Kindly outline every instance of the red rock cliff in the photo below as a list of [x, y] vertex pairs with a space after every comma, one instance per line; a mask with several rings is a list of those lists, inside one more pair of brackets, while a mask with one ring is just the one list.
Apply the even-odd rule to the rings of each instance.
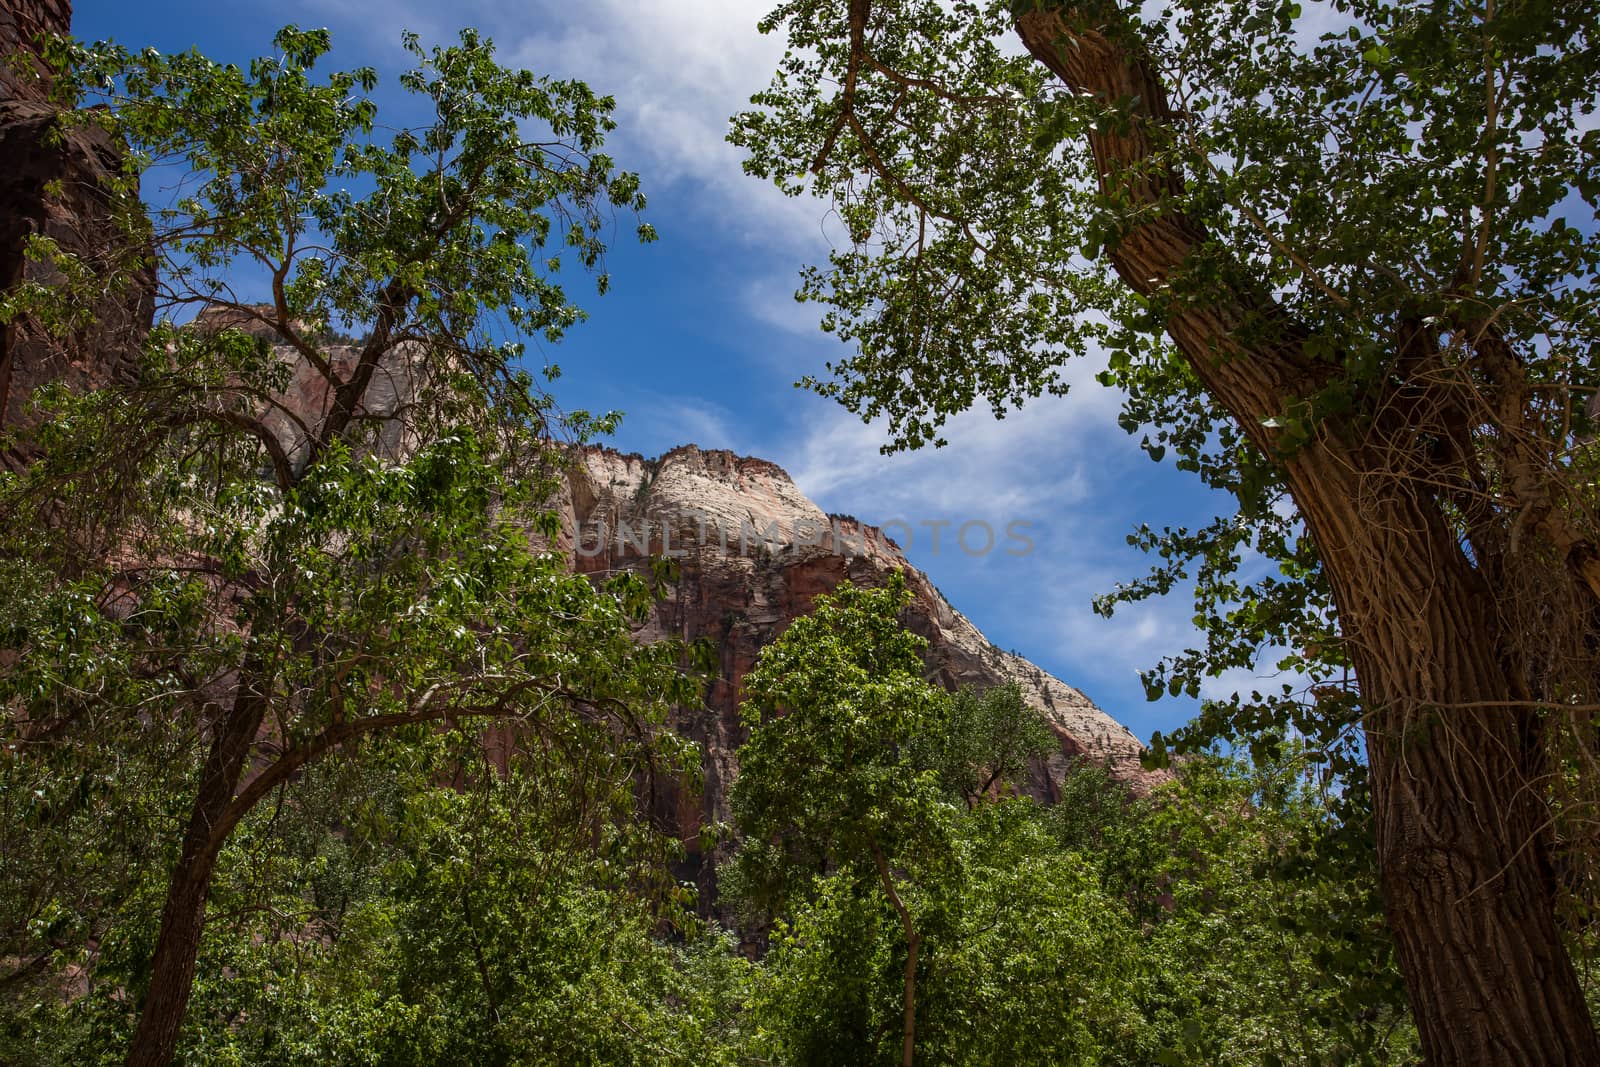
[[[60, 110], [49, 99], [50, 82], [36, 56], [39, 34], [66, 34], [72, 9], [68, 0], [0, 0], [0, 292], [24, 280], [52, 281], [52, 267], [26, 258], [23, 245], [35, 233], [54, 239], [64, 251], [80, 256], [100, 278], [127, 277], [110, 266], [128, 247], [112, 216], [105, 187], [122, 166], [125, 149], [98, 127], [72, 126], [58, 137]], [[138, 344], [150, 327], [154, 306], [154, 276], [141, 269], [128, 285], [107, 289], [94, 298], [88, 324], [64, 341], [51, 338], [25, 317], [0, 329], [0, 431], [15, 431], [28, 425], [27, 400], [35, 387], [59, 378], [78, 388], [91, 388], [131, 375]], [[0, 453], [0, 462], [15, 464], [27, 455], [27, 444]], [[32, 60], [14, 71], [11, 60], [18, 55]]]
[[650, 555], [671, 555], [679, 564], [682, 578], [659, 605], [645, 637], [710, 638], [719, 652], [719, 667], [704, 708], [680, 708], [675, 726], [705, 750], [704, 789], [698, 795], [667, 787], [655, 798], [658, 818], [681, 832], [691, 855], [682, 874], [699, 882], [705, 904], [714, 904], [716, 855], [701, 855], [698, 838], [703, 824], [729, 819], [728, 788], [737, 772], [737, 750], [746, 737], [738, 715], [741, 682], [763, 647], [812, 605], [813, 598], [848, 578], [858, 584], [878, 585], [895, 569], [902, 570], [915, 597], [904, 622], [928, 640], [927, 664], [930, 677], [951, 688], [964, 684], [981, 689], [1015, 680], [1055, 734], [1060, 750], [1031, 769], [1028, 792], [1051, 801], [1074, 760], [1087, 759], [1106, 767], [1113, 778], [1140, 792], [1166, 777], [1141, 770], [1142, 742], [1078, 691], [1026, 660], [994, 647], [877, 528], [823, 513], [780, 468], [767, 461], [686, 445], [653, 460], [597, 448], [585, 450], [574, 464], [563, 509], [562, 549], [585, 574], [648, 567]]

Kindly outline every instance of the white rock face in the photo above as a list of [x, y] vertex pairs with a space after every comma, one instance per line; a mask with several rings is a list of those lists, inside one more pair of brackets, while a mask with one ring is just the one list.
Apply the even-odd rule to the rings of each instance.
[[903, 621], [928, 640], [928, 675], [949, 687], [967, 684], [981, 690], [1014, 679], [1057, 737], [1059, 750], [1032, 769], [1027, 789], [1051, 802], [1074, 761], [1091, 760], [1134, 791], [1141, 793], [1168, 776], [1141, 769], [1142, 742], [1078, 690], [1019, 656], [999, 650], [939, 593], [880, 530], [846, 517], [828, 516], [804, 495], [782, 469], [767, 461], [686, 445], [653, 460], [594, 447], [575, 455], [563, 508], [562, 548], [581, 572], [594, 574], [648, 567], [653, 556], [676, 558], [682, 574], [641, 637], [709, 638], [718, 648], [720, 666], [703, 707], [679, 709], [676, 726], [705, 749], [705, 778], [703, 790], [657, 789], [657, 818], [678, 826], [691, 856], [681, 875], [700, 881], [703, 901], [714, 901], [716, 853], [702, 854], [697, 843], [702, 825], [728, 819], [727, 789], [737, 771], [736, 752], [746, 735], [738, 716], [740, 685], [759, 652], [795, 618], [810, 611], [814, 598], [848, 579], [860, 585], [880, 585], [893, 570], [902, 570], [915, 597]]

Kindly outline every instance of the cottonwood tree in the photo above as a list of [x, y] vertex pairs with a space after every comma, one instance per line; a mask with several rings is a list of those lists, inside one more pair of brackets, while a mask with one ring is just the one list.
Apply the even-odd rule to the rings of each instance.
[[859, 589], [847, 582], [830, 595], [818, 596], [813, 613], [795, 621], [763, 654], [743, 685], [747, 696], [740, 713], [753, 732], [739, 752], [741, 770], [729, 798], [740, 830], [749, 840], [735, 859], [752, 900], [804, 892], [808, 877], [832, 864], [873, 886], [895, 912], [904, 940], [900, 1033], [901, 1063], [909, 1067], [915, 1059], [919, 956], [926, 934], [919, 914], [919, 881], [949, 865], [955, 803], [936, 771], [913, 760], [910, 741], [945, 718], [950, 695], [924, 679], [920, 652], [926, 642], [903, 628], [898, 617], [911, 598], [898, 573], [884, 589]]
[[[490, 43], [467, 31], [455, 46], [428, 50], [406, 35], [416, 67], [401, 76], [403, 126], [378, 126], [371, 69], [313, 76], [329, 35], [288, 27], [247, 70], [201, 57], [56, 43], [57, 88], [81, 109], [63, 119], [104, 124], [132, 149], [119, 197], [134, 248], [155, 256], [161, 321], [147, 342], [136, 382], [83, 395], [41, 390], [40, 460], [0, 482], [6, 669], [0, 688], [9, 800], [35, 792], [41, 831], [74, 817], [117, 819], [120, 785], [180, 789], [152, 806], [183, 810], [173, 827], [165, 902], [144, 985], [126, 990], [139, 1007], [127, 1064], [163, 1065], [171, 1058], [186, 1009], [217, 856], [240, 820], [318, 759], [358, 756], [362, 739], [380, 731], [408, 736], [492, 721], [513, 725], [526, 759], [570, 784], [572, 825], [602, 844], [632, 794], [631, 776], [657, 753], [647, 738], [670, 704], [693, 697], [676, 648], [631, 640], [651, 597], [635, 579], [596, 589], [538, 546], [556, 533], [545, 503], [559, 467], [547, 442], [560, 430], [547, 396], [518, 365], [528, 338], [555, 340], [582, 316], [557, 283], [562, 251], [581, 267], [598, 269], [613, 213], [643, 208], [637, 180], [599, 152], [613, 103], [577, 82], [551, 81], [496, 65]], [[7, 294], [7, 312], [68, 324], [81, 287], [107, 284], [44, 240], [30, 250], [61, 270]], [[260, 306], [234, 295], [252, 282], [269, 296]], [[141, 176], [156, 206], [138, 200]]]
[[[1208, 708], [1198, 729], [1256, 743], [1294, 727], [1341, 760], [1357, 793], [1370, 790], [1371, 823], [1387, 914], [1430, 1063], [1600, 1063], [1600, 1048], [1557, 914], [1563, 874], [1580, 866], [1594, 790], [1600, 548], [1593, 444], [1600, 162], [1595, 2], [1435, 4], [1386, 0], [1179, 0], [1160, 10], [1114, 0], [937, 3], [932, 0], [788, 0], [761, 23], [790, 42], [774, 83], [734, 125], [752, 173], [831, 197], [850, 240], [805, 275], [800, 296], [828, 304], [824, 325], [856, 348], [813, 385], [866, 417], [885, 416], [900, 448], [936, 442], [946, 417], [983, 400], [999, 411], [1063, 386], [1062, 360], [1098, 347], [1110, 355], [1103, 379], [1127, 390], [1125, 421], [1151, 451], [1235, 494], [1239, 510], [1200, 530], [1141, 531], [1134, 539], [1166, 558], [1127, 598], [1163, 591], [1193, 573], [1207, 642], [1151, 676], [1175, 692], [1279, 644], [1312, 680], [1304, 691]], [[1278, 564], [1266, 578], [1241, 570], [1246, 548]]]

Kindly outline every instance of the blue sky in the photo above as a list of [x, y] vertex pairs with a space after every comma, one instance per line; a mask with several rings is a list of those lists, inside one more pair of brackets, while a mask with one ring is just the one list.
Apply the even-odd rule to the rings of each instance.
[[[741, 173], [739, 151], [723, 142], [727, 118], [764, 84], [782, 47], [754, 30], [766, 0], [462, 0], [452, 3], [287, 0], [271, 5], [187, 0], [77, 0], [74, 34], [171, 52], [194, 47], [219, 60], [242, 61], [268, 50], [273, 31], [287, 21], [334, 31], [334, 66], [374, 65], [389, 86], [405, 64], [399, 36], [407, 28], [438, 44], [469, 24], [494, 37], [503, 62], [558, 76], [579, 77], [618, 99], [620, 128], [608, 146], [620, 165], [641, 172], [660, 241], [644, 249], [626, 244], [626, 226], [608, 263], [614, 290], [585, 302], [593, 318], [545, 354], [564, 369], [556, 394], [563, 407], [626, 412], [615, 446], [652, 455], [688, 442], [765, 457], [782, 465], [820, 506], [874, 523], [941, 521], [1031, 522], [1037, 547], [1027, 556], [967, 556], [945, 540], [935, 554], [928, 536], [914, 536], [907, 554], [1000, 647], [1014, 649], [1082, 690], [1141, 736], [1177, 726], [1195, 712], [1191, 700], [1146, 701], [1136, 671], [1197, 640], [1183, 596], [1100, 619], [1089, 609], [1092, 596], [1141, 573], [1145, 562], [1123, 540], [1135, 524], [1200, 523], [1212, 515], [1207, 495], [1192, 478], [1151, 462], [1116, 425], [1117, 396], [1093, 382], [1094, 365], [1073, 366], [1071, 396], [1041, 401], [998, 422], [984, 410], [955, 421], [945, 450], [884, 458], [882, 430], [791, 384], [835, 355], [839, 343], [817, 330], [817, 311], [792, 301], [797, 269], [826, 255], [826, 204], [788, 198]], [[1217, 681], [1213, 693], [1255, 683], [1245, 675]]]

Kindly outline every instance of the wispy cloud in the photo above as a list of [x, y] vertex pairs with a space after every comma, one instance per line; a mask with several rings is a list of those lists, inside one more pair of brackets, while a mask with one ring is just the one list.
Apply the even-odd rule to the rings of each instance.
[[738, 425], [738, 416], [710, 400], [690, 397], [664, 397], [642, 407], [637, 416], [630, 416], [634, 431], [653, 446], [648, 450], [659, 453], [679, 445], [693, 443], [704, 449], [726, 449], [742, 453], [748, 450], [747, 436]]
[[791, 263], [789, 269], [761, 274], [745, 281], [740, 288], [740, 302], [743, 310], [753, 320], [792, 336], [811, 341], [824, 342], [837, 347], [837, 342], [820, 331], [819, 326], [824, 310], [819, 304], [798, 302], [794, 296], [799, 284], [798, 276]]
[[741, 151], [726, 142], [729, 117], [748, 106], [749, 96], [767, 84], [783, 52], [783, 41], [757, 33], [756, 24], [769, 5], [749, 0], [673, 0], [644, 4], [631, 0], [592, 0], [578, 5], [542, 1], [532, 4], [484, 3], [508, 59], [542, 72], [581, 77], [618, 99], [619, 128], [614, 140], [619, 157], [649, 173], [653, 188], [667, 187], [675, 203], [702, 224], [715, 225], [719, 238], [735, 240], [748, 246], [812, 254], [822, 246], [819, 204], [792, 198], [743, 174]]
[[851, 496], [869, 499], [880, 507], [958, 509], [974, 515], [1015, 514], [1078, 505], [1140, 458], [1114, 424], [1119, 399], [1092, 379], [1100, 364], [1085, 359], [1068, 368], [1069, 396], [1040, 398], [999, 420], [984, 406], [952, 417], [946, 426], [947, 447], [886, 456], [879, 453], [888, 436], [882, 419], [867, 424], [840, 409], [815, 423], [787, 450], [791, 471], [802, 488], [820, 500]]
[[726, 142], [729, 117], [749, 106], [750, 95], [766, 86], [784, 49], [780, 36], [761, 36], [756, 23], [771, 5], [762, 0], [586, 0], [580, 4], [546, 0], [459, 0], [449, 5], [390, 0], [377, 21], [365, 0], [291, 0], [297, 18], [325, 22], [336, 29], [341, 46], [380, 55], [399, 51], [401, 29], [418, 31], [426, 43], [448, 43], [463, 26], [475, 27], [495, 39], [501, 62], [551, 76], [579, 78], [617, 100], [618, 128], [606, 145], [621, 165], [647, 174], [646, 194], [670, 198], [674, 210], [715, 231], [715, 240], [812, 256], [823, 247], [818, 203], [785, 197], [775, 187], [744, 176], [740, 151]]

